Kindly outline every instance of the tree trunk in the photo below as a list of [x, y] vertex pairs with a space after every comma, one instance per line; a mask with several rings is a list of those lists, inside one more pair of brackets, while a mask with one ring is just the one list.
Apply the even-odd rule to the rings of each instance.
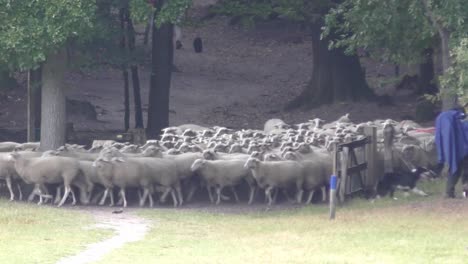
[[[434, 29], [437, 30], [441, 43], [441, 52], [443, 73], [445, 74], [452, 65], [452, 60], [450, 54], [450, 46], [449, 46], [451, 34], [449, 30], [443, 24], [437, 16], [432, 12], [430, 2], [427, 0], [420, 0], [424, 8], [427, 19], [432, 23]], [[442, 97], [442, 110], [448, 110], [454, 108], [457, 104], [457, 96], [454, 92], [445, 90], [441, 88], [440, 92]]]
[[27, 139], [30, 143], [39, 140], [39, 136], [36, 131], [40, 126], [41, 96], [41, 69], [40, 67], [37, 69], [28, 71], [28, 97], [27, 116], [28, 120], [27, 127]]
[[312, 76], [309, 82], [301, 94], [287, 105], [286, 109], [292, 109], [303, 106], [310, 107], [315, 107], [324, 104], [340, 101], [366, 99], [371, 98], [373, 94], [366, 81], [365, 76], [358, 57], [354, 55], [350, 56], [345, 55], [343, 49], [338, 49], [328, 50], [329, 38], [320, 39], [321, 29], [320, 23], [312, 26], [311, 35], [312, 33]]
[[[441, 40], [442, 65], [443, 71], [445, 75], [452, 65], [452, 60], [450, 54], [450, 49], [449, 45], [450, 39], [450, 32], [444, 28], [440, 27], [438, 31], [439, 32], [439, 36]], [[448, 110], [453, 108], [457, 106], [457, 96], [454, 92], [450, 91], [442, 91], [442, 106], [443, 110]]]
[[[133, 91], [134, 100], [135, 114], [135, 128], [144, 128], [143, 121], [142, 106], [141, 102], [140, 85], [138, 71], [138, 66], [134, 63], [132, 63], [131, 66], [132, 79]], [[135, 32], [132, 21], [129, 12], [127, 14], [127, 24], [129, 53], [134, 55], [135, 45]]]
[[44, 61], [42, 72], [42, 97], [41, 130], [41, 142], [40, 149], [43, 151], [55, 149], [65, 144], [66, 138], [66, 110], [64, 86], [64, 76], [67, 64], [66, 61], [66, 48], [62, 48], [55, 53], [50, 54], [45, 62]]
[[[173, 44], [172, 40], [173, 34], [173, 24], [162, 24], [159, 28], [154, 27], [152, 34], [152, 64], [150, 86], [147, 131], [148, 138], [155, 138], [159, 136], [162, 129], [169, 125], [169, 102], [171, 78], [173, 58]], [[158, 1], [158, 6], [157, 10], [159, 10], [164, 3], [164, 1]]]
[[438, 90], [435, 84], [433, 83], [435, 75], [434, 69], [433, 50], [432, 48], [428, 48], [423, 51], [424, 60], [419, 66], [419, 81], [417, 94], [435, 94]]
[[124, 83], [124, 128], [127, 132], [130, 127], [130, 104], [129, 83], [129, 79], [128, 72], [126, 68], [123, 68], [122, 72]]
[[[125, 62], [122, 66], [122, 73], [124, 84], [124, 130], [127, 131], [130, 127], [130, 102], [129, 95], [130, 97], [129, 90], [129, 81], [127, 65]], [[126, 53], [126, 44], [125, 23], [127, 20], [127, 13], [126, 8], [120, 8], [119, 12], [119, 16], [121, 29], [121, 34], [120, 47], [123, 53]]]

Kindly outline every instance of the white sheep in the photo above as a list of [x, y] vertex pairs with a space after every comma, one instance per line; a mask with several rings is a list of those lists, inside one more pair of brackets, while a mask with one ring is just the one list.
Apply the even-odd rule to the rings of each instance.
[[268, 199], [268, 205], [271, 206], [273, 202], [272, 191], [276, 188], [286, 188], [294, 184], [296, 188], [296, 202], [301, 203], [303, 192], [304, 172], [304, 168], [298, 161], [261, 161], [255, 158], [249, 158], [245, 163], [244, 167], [251, 170], [254, 177], [259, 187], [265, 189], [265, 194]]
[[21, 144], [14, 142], [0, 142], [0, 152], [10, 152], [15, 150], [16, 149], [21, 146]]
[[36, 184], [36, 186], [47, 183], [63, 183], [65, 188], [64, 194], [58, 206], [59, 207], [63, 205], [71, 190], [71, 185], [74, 179], [82, 173], [79, 167], [78, 161], [72, 158], [62, 157], [53, 157], [25, 158], [19, 152], [14, 152], [9, 155], [9, 159], [15, 162], [15, 168], [19, 176], [28, 184]]
[[[176, 189], [179, 200], [179, 204], [183, 204], [183, 199], [180, 188], [180, 182], [177, 173], [176, 162], [167, 159], [153, 158], [128, 158], [124, 159], [120, 157], [110, 159], [107, 157], [100, 157], [92, 164], [97, 168], [98, 174], [104, 184], [107, 192], [114, 186], [120, 187], [120, 194], [123, 201], [123, 207], [127, 206], [126, 194], [125, 189], [128, 187], [139, 187], [143, 189], [143, 195], [140, 201], [140, 206], [144, 205], [148, 197], [153, 191], [153, 185], [157, 184], [162, 186], [167, 190], [163, 197], [170, 193], [173, 194], [174, 206], [178, 205], [173, 189]], [[152, 199], [150, 195], [150, 206], [152, 206]]]
[[[198, 159], [191, 165], [191, 170], [198, 173], [198, 174], [207, 184], [207, 188], [215, 187], [216, 193], [216, 204], [219, 204], [221, 200], [221, 192], [224, 187], [229, 187], [233, 188], [240, 183], [243, 179], [247, 177], [250, 171], [243, 166], [245, 162], [242, 160], [210, 160]], [[236, 191], [233, 191], [235, 198], [238, 203], [239, 200]], [[210, 198], [211, 199], [211, 193], [209, 190]]]

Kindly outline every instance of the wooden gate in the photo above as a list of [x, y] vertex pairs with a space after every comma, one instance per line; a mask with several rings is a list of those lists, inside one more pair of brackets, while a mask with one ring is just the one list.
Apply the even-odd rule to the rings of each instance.
[[337, 191], [338, 201], [342, 203], [349, 197], [356, 193], [367, 191], [375, 191], [380, 177], [376, 174], [375, 159], [377, 152], [376, 131], [376, 127], [365, 127], [364, 131], [366, 136], [364, 138], [354, 141], [335, 145], [333, 160], [334, 173], [332, 173], [338, 177], [338, 186]]

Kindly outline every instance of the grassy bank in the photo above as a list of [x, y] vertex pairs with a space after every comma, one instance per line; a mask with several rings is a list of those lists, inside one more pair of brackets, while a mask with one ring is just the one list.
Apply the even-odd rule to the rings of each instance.
[[297, 209], [279, 211], [232, 214], [225, 214], [218, 212], [202, 212], [194, 210], [176, 210], [166, 209], [141, 211], [141, 215], [153, 222], [153, 228], [143, 241], [130, 244], [103, 259], [100, 263], [338, 263], [465, 263], [468, 258], [468, 203], [460, 200], [448, 201], [439, 198], [439, 194], [443, 188], [443, 182], [424, 186], [434, 194], [431, 198], [402, 197], [397, 201], [387, 199], [379, 200], [374, 203], [357, 199], [339, 210], [335, 221], [328, 221], [328, 210], [326, 205], [313, 206]]
[[73, 255], [83, 249], [89, 244], [103, 239], [111, 234], [111, 231], [94, 229], [90, 229], [94, 222], [91, 216], [79, 212], [75, 212], [62, 208], [56, 208], [48, 206], [39, 206], [22, 202], [9, 202], [4, 199], [0, 199], [0, 259], [2, 263], [54, 263], [64, 256]]

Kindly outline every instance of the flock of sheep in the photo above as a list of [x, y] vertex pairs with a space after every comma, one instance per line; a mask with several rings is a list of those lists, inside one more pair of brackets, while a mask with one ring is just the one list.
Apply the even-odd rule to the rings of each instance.
[[[376, 120], [371, 122], [356, 124], [346, 115], [329, 124], [318, 118], [295, 125], [289, 125], [279, 119], [267, 120], [263, 130], [234, 130], [223, 127], [208, 128], [195, 125], [184, 125], [164, 129], [160, 140], [149, 140], [141, 146], [107, 140], [103, 141], [96, 140], [89, 149], [79, 145], [67, 145], [52, 151], [39, 152], [39, 143], [0, 142], [0, 179], [5, 180], [12, 201], [18, 196], [22, 200], [22, 189], [26, 186], [33, 186], [29, 201], [39, 198], [39, 204], [52, 201], [60, 206], [67, 202], [70, 195], [72, 204], [76, 203], [75, 191], [78, 191], [80, 203], [104, 205], [109, 199], [109, 205], [119, 204], [126, 208], [128, 202], [126, 193], [129, 188], [136, 189], [138, 193], [139, 206], [154, 205], [154, 200], [164, 204], [170, 194], [174, 207], [191, 201], [197, 191], [207, 192], [211, 203], [220, 204], [222, 200], [234, 199], [239, 202], [239, 185], [248, 186], [248, 197], [244, 199], [250, 204], [257, 200], [257, 189], [263, 190], [266, 203], [273, 205], [279, 193], [292, 202], [299, 203], [310, 203], [315, 191], [321, 191], [322, 200], [326, 200], [326, 189], [332, 170], [331, 146], [335, 143], [350, 141], [364, 137], [363, 130], [364, 126], [375, 126], [377, 130], [377, 141], [381, 143], [383, 127], [392, 125], [396, 132], [393, 145], [394, 169], [398, 171], [409, 171], [417, 167], [429, 167], [435, 163], [436, 155], [433, 134], [411, 121]], [[383, 153], [379, 150], [376, 159], [377, 173], [383, 173]], [[114, 191], [119, 194], [119, 201], [114, 202]]]

